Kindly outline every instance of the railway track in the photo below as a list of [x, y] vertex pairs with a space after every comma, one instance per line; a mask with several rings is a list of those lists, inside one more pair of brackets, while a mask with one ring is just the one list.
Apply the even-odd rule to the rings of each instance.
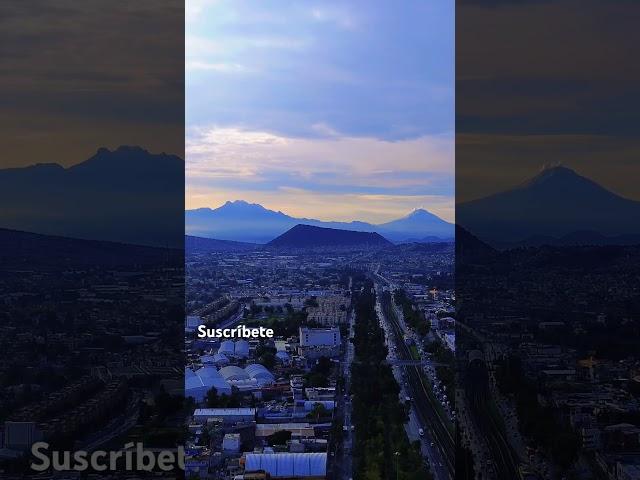
[[[437, 406], [433, 404], [434, 400], [429, 394], [425, 380], [419, 367], [415, 365], [410, 365], [405, 367], [410, 388], [413, 395], [415, 407], [422, 424], [426, 426], [431, 431], [451, 478], [455, 478], [455, 441], [452, 434], [446, 424], [446, 419], [442, 418]], [[412, 361], [412, 357], [408, 345], [403, 341], [404, 333], [395, 316], [384, 314], [390, 323], [394, 332], [394, 340], [402, 360]]]

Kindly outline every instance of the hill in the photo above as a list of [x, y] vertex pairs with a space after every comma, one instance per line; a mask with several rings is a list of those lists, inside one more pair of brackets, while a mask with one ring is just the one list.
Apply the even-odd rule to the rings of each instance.
[[185, 235], [185, 254], [220, 252], [233, 252], [253, 250], [253, 249], [262, 248], [262, 245], [248, 243], [214, 239]]
[[364, 247], [369, 248], [376, 247], [381, 248], [393, 245], [389, 241], [377, 233], [373, 232], [362, 232], [328, 228], [299, 224], [289, 230], [268, 243], [266, 247], [299, 249], [316, 248], [330, 248], [334, 247], [343, 248]]
[[515, 188], [477, 200], [463, 203], [457, 206], [456, 213], [457, 222], [478, 237], [494, 245], [534, 242], [546, 238], [547, 243], [559, 238], [558, 243], [578, 243], [596, 240], [600, 244], [624, 240], [626, 243], [633, 236], [640, 234], [640, 202], [624, 198], [566, 167], [554, 167], [545, 169], [533, 178]]
[[86, 240], [56, 236], [45, 235], [0, 228], [0, 265], [6, 270], [12, 269], [29, 271], [34, 270], [57, 270], [71, 268], [92, 268], [96, 266], [107, 267], [132, 266], [156, 266], [161, 265], [177, 267], [182, 267], [184, 263], [184, 257], [181, 249], [170, 249], [127, 244], [107, 241]]
[[447, 240], [454, 237], [454, 225], [423, 209], [419, 209], [400, 219], [378, 225], [360, 221], [346, 222], [333, 222], [304, 218], [296, 218], [279, 211], [270, 210], [260, 205], [239, 200], [227, 202], [216, 209], [204, 208], [185, 211], [185, 226], [187, 234], [196, 236], [257, 243], [266, 243], [298, 224], [302, 224], [327, 228], [364, 232], [376, 232], [393, 241], [406, 241], [410, 239], [427, 239], [427, 242]]
[[487, 260], [495, 257], [496, 251], [490, 246], [480, 240], [462, 227], [456, 225], [455, 259], [457, 267], [459, 266], [471, 263], [481, 263]]

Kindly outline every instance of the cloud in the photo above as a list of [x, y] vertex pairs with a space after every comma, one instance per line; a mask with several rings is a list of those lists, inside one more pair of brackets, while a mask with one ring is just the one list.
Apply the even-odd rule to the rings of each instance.
[[[369, 219], [389, 219], [418, 207], [446, 210], [452, 205], [454, 165], [452, 136], [436, 136], [396, 141], [390, 141], [367, 137], [346, 137], [336, 135], [329, 125], [321, 125], [323, 132], [332, 134], [321, 138], [287, 137], [268, 132], [242, 130], [238, 128], [193, 128], [188, 131], [186, 149], [187, 204], [201, 206], [213, 206], [207, 202], [239, 198], [254, 201], [266, 200], [281, 205], [287, 204], [299, 213], [303, 205], [318, 213], [312, 204], [336, 204], [334, 214], [346, 219], [354, 219], [359, 211]], [[293, 199], [296, 193], [310, 201], [296, 203]], [[217, 193], [207, 195], [207, 191]], [[340, 203], [342, 211], [337, 208]]]
[[390, 141], [367, 137], [353, 137], [337, 136], [330, 126], [319, 127], [325, 132], [331, 132], [332, 136], [320, 138], [288, 137], [267, 132], [242, 130], [238, 128], [197, 127], [188, 131], [186, 146], [186, 159], [189, 166], [188, 176], [196, 175], [201, 171], [213, 168], [242, 172], [248, 167], [263, 174], [271, 172], [308, 177], [315, 175], [330, 174], [347, 178], [351, 181], [366, 180], [387, 175], [390, 180], [378, 179], [384, 184], [392, 182], [404, 173], [419, 173], [453, 175], [453, 138], [449, 136], [424, 136], [419, 138], [397, 141]]
[[269, 130], [285, 136], [319, 136], [316, 125], [327, 125], [344, 136], [366, 136], [394, 140], [449, 133], [454, 131], [454, 6], [450, 1], [438, 0], [434, 2], [407, 2], [402, 9], [393, 4], [362, 2], [323, 2], [311, 6], [297, 2], [279, 2], [261, 1], [235, 2], [218, 1], [198, 10], [198, 21], [187, 21], [186, 42], [186, 112], [188, 125], [242, 126], [250, 130]]
[[187, 206], [216, 206], [227, 200], [240, 199], [257, 202], [297, 215], [331, 219], [383, 221], [393, 219], [422, 206], [453, 219], [454, 147], [454, 4], [448, 0], [408, 1], [400, 8], [392, 2], [330, 1], [307, 3], [292, 1], [219, 1], [199, 10], [193, 21], [187, 19], [186, 68], [186, 164]]

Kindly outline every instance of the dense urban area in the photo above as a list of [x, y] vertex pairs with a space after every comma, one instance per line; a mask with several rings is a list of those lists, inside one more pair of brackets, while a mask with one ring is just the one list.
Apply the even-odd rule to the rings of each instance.
[[[295, 478], [304, 479], [451, 479], [454, 473], [455, 412], [453, 408], [455, 357], [453, 305], [453, 243], [396, 245], [382, 248], [271, 249], [261, 248], [187, 248], [186, 267], [186, 345], [185, 394], [191, 411], [187, 421], [185, 473], [188, 478], [227, 479]], [[273, 339], [223, 339], [197, 338], [198, 325], [217, 326], [268, 326], [276, 332]]]
[[457, 315], [458, 378], [457, 407], [462, 432], [458, 460], [458, 474], [468, 479], [594, 479], [627, 480], [640, 478], [640, 403], [640, 361], [638, 357], [639, 271], [640, 249], [630, 246], [555, 247], [549, 246], [520, 248], [499, 252], [458, 232], [459, 241], [466, 251], [457, 260]]
[[[0, 477], [19, 478], [30, 468], [30, 448], [36, 442], [46, 442], [55, 450], [122, 449], [127, 442], [142, 442], [149, 448], [175, 449], [183, 436], [183, 362], [181, 328], [184, 303], [184, 257], [181, 251], [52, 237], [2, 230], [2, 268], [0, 272], [0, 347], [3, 352], [0, 371]], [[55, 478], [69, 478], [70, 472], [51, 472]]]

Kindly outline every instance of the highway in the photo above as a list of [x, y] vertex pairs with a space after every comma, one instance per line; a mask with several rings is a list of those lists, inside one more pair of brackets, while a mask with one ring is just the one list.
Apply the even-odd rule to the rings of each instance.
[[[429, 444], [431, 469], [437, 479], [455, 478], [455, 441], [447, 426], [447, 420], [441, 417], [441, 413], [433, 402], [437, 401], [427, 392], [429, 387], [426, 383], [419, 366], [409, 364], [404, 367], [406, 374], [406, 387], [411, 394], [416, 415], [418, 421], [428, 435], [426, 441], [432, 440]], [[385, 315], [383, 308], [377, 308], [378, 312], [384, 322], [391, 326], [399, 360], [412, 360], [411, 351], [404, 340], [404, 332], [394, 317]], [[381, 297], [381, 290], [376, 282], [377, 301], [379, 302]]]
[[[344, 419], [343, 424], [345, 428], [342, 446], [342, 460], [340, 466], [340, 471], [344, 480], [350, 479], [353, 475], [352, 454], [355, 432], [352, 432], [352, 406], [350, 396], [347, 395], [350, 390], [350, 383], [351, 367], [354, 357], [354, 346], [347, 337], [344, 359], [342, 363], [342, 373], [344, 380], [344, 385], [341, 393], [344, 392], [343, 398], [338, 401], [342, 403]], [[352, 337], [354, 333], [354, 315], [352, 311], [349, 315], [349, 337]]]

